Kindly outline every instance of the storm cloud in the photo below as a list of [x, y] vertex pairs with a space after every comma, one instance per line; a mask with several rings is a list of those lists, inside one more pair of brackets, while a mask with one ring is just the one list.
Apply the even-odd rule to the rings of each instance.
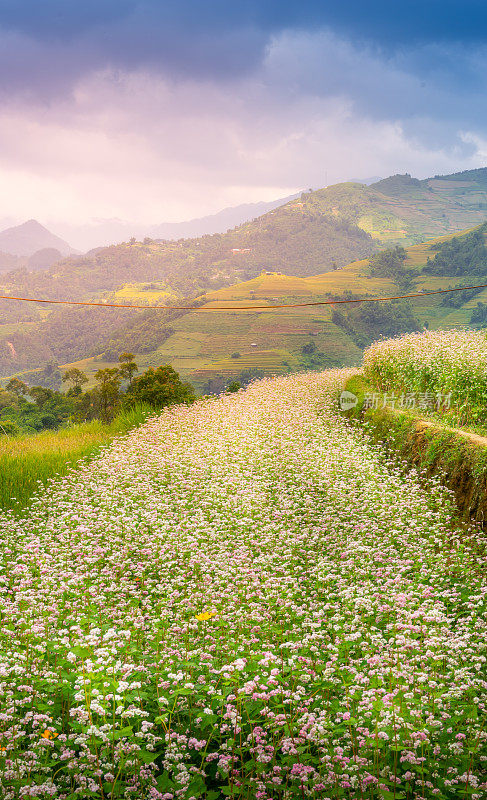
[[153, 223], [211, 213], [226, 205], [284, 196], [299, 189], [356, 177], [405, 171], [421, 176], [484, 165], [487, 116], [484, 100], [487, 80], [486, 13], [482, 2], [413, 2], [396, 4], [392, 10], [383, 3], [279, 2], [166, 2], [125, 0], [20, 2], [0, 2], [0, 177], [5, 190], [0, 201], [0, 215], [20, 219], [34, 216], [44, 221], [75, 222], [97, 217], [116, 217]]

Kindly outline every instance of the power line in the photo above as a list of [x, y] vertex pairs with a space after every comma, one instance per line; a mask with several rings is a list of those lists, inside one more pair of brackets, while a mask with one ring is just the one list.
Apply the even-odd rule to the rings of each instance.
[[46, 304], [52, 304], [112, 308], [155, 310], [177, 310], [213, 312], [225, 312], [231, 310], [267, 310], [279, 308], [292, 308], [355, 303], [389, 301], [393, 300], [415, 298], [461, 291], [487, 288], [487, 283], [478, 285], [469, 286], [392, 296], [354, 299], [330, 300], [285, 304], [216, 307], [202, 306], [157, 306], [130, 304], [120, 304], [104, 302], [96, 302], [65, 300], [59, 300], [0, 295], [0, 300], [7, 300]]

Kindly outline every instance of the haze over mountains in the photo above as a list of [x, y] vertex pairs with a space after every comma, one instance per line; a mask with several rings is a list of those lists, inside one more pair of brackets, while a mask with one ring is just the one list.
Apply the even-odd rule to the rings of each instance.
[[57, 262], [54, 269], [28, 276], [21, 274], [12, 276], [12, 287], [59, 299], [86, 299], [106, 296], [127, 284], [158, 281], [170, 286], [173, 293], [190, 297], [217, 288], [254, 277], [266, 269], [299, 276], [316, 275], [367, 256], [381, 248], [397, 244], [410, 245], [480, 224], [487, 217], [487, 168], [419, 181], [407, 174], [392, 176], [369, 186], [359, 183], [344, 183], [308, 192], [226, 232], [175, 241], [163, 240], [126, 241]]
[[[0, 273], [17, 268], [37, 269], [48, 268], [62, 257], [129, 240], [134, 237], [141, 239], [146, 237], [169, 240], [195, 237], [224, 232], [279, 206], [298, 196], [298, 194], [268, 202], [250, 203], [224, 209], [217, 213], [187, 221], [144, 226], [117, 220], [107, 220], [77, 226], [58, 223], [55, 227], [71, 242], [75, 242], [77, 250], [73, 249], [65, 239], [53, 233], [34, 219], [8, 228], [0, 232]], [[29, 258], [36, 255], [38, 251], [42, 251], [39, 257]]]
[[53, 227], [79, 250], [85, 252], [91, 249], [127, 241], [133, 237], [140, 239], [147, 237], [170, 240], [199, 237], [207, 234], [222, 233], [234, 227], [261, 215], [293, 199], [299, 195], [291, 195], [286, 197], [267, 202], [248, 203], [226, 208], [213, 214], [181, 222], [169, 222], [153, 225], [146, 225], [114, 219], [100, 220], [80, 225], [56, 223]]
[[30, 270], [47, 269], [57, 262], [64, 256], [74, 255], [76, 253], [66, 241], [52, 233], [35, 220], [30, 220], [22, 224], [8, 228], [0, 232], [0, 273], [23, 268]]
[[[487, 209], [485, 194], [487, 187], [486, 168], [421, 180], [406, 175], [397, 175], [384, 179], [371, 178], [337, 184], [305, 193], [310, 199], [315, 197], [322, 211], [352, 221], [375, 238], [383, 238], [387, 231], [385, 215], [391, 217], [391, 226], [388, 230], [390, 239], [402, 237], [408, 241], [425, 233], [435, 235], [444, 229], [453, 230], [462, 227], [480, 221], [478, 212]], [[134, 237], [138, 240], [146, 238], [170, 240], [188, 239], [225, 232], [262, 216], [298, 198], [298, 194], [268, 202], [249, 203], [223, 209], [218, 213], [182, 222], [145, 225], [114, 219], [89, 222], [83, 225], [75, 225], [59, 222], [52, 226], [57, 233], [51, 232], [34, 220], [10, 228], [0, 233], [0, 251], [19, 256], [27, 256], [44, 247], [55, 247], [63, 255], [90, 250], [127, 241]]]
[[75, 252], [68, 243], [48, 230], [36, 220], [31, 219], [22, 224], [8, 228], [0, 233], [0, 250], [18, 256], [31, 256], [37, 251], [46, 248], [54, 248], [60, 252], [62, 256], [67, 256]]

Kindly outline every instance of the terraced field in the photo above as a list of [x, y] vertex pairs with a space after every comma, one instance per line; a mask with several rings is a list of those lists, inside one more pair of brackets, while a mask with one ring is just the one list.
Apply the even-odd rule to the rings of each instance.
[[[347, 331], [332, 322], [333, 306], [286, 309], [275, 308], [280, 303], [291, 303], [329, 301], [331, 297], [344, 297], [346, 292], [362, 297], [390, 296], [403, 293], [391, 280], [372, 274], [367, 259], [351, 263], [347, 267], [311, 277], [297, 277], [274, 272], [265, 272], [253, 279], [206, 294], [207, 302], [203, 309], [188, 313], [169, 323], [174, 332], [159, 348], [149, 353], [137, 353], [137, 361], [141, 369], [168, 362], [201, 391], [210, 377], [231, 377], [246, 369], [275, 374], [308, 367], [302, 356], [302, 347], [310, 342], [329, 359], [325, 366], [342, 365], [349, 366], [360, 364], [361, 351], [353, 337]], [[413, 311], [421, 323], [427, 323], [431, 329], [459, 327], [469, 325], [472, 310], [479, 301], [487, 304], [487, 289], [456, 309], [442, 304], [442, 296], [414, 298]], [[454, 238], [452, 233], [437, 239], [407, 248], [406, 267], [413, 269], [416, 289], [429, 291], [458, 285], [461, 279], [422, 274], [420, 269], [435, 252], [431, 246]], [[112, 363], [89, 358], [75, 364], [92, 376], [97, 369]], [[145, 290], [128, 296], [134, 303], [147, 296]], [[227, 312], [211, 312], [212, 306], [224, 307], [228, 305], [237, 307]], [[241, 306], [266, 305], [266, 309], [244, 310]], [[240, 353], [241, 359], [231, 359], [233, 353]]]
[[[354, 365], [360, 362], [360, 350], [347, 333], [331, 322], [333, 306], [318, 307], [256, 311], [236, 311], [225, 314], [206, 311], [186, 315], [175, 323], [176, 333], [157, 351], [156, 358], [170, 358], [175, 367], [200, 388], [208, 377], [219, 375], [236, 375], [240, 365], [268, 372], [269, 350], [273, 350], [272, 373], [284, 372], [290, 365], [294, 370], [299, 363], [302, 346], [311, 341], [337, 364]], [[232, 305], [236, 306], [328, 300], [347, 291], [359, 296], [385, 296], [402, 293], [391, 280], [370, 275], [369, 260], [355, 261], [342, 269], [307, 278], [289, 276], [276, 273], [263, 274], [252, 280], [207, 294], [208, 304], [204, 307]], [[480, 301], [487, 302], [487, 290], [457, 309], [441, 306], [441, 296], [413, 300], [414, 313], [432, 328], [463, 326], [469, 324], [472, 308]], [[417, 288], [429, 291], [458, 285], [460, 279], [421, 275], [421, 268], [432, 255], [431, 244], [446, 241], [453, 236], [447, 235], [429, 242], [407, 248], [406, 266], [415, 268]], [[245, 358], [245, 362], [236, 361], [229, 356], [237, 351]]]
[[162, 281], [150, 282], [128, 283], [109, 295], [110, 301], [118, 303], [129, 302], [140, 304], [154, 305], [167, 302], [169, 299], [176, 300], [180, 294], [174, 290]]

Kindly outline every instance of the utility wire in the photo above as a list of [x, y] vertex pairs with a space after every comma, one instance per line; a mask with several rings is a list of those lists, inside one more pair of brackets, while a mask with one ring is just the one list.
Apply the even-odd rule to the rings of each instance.
[[354, 299], [330, 300], [285, 304], [215, 307], [207, 306], [157, 306], [130, 304], [120, 304], [104, 302], [96, 302], [46, 299], [0, 295], [0, 300], [7, 300], [46, 304], [53, 304], [110, 308], [142, 309], [147, 310], [180, 310], [204, 312], [225, 312], [231, 310], [267, 310], [279, 308], [292, 308], [355, 303], [387, 301], [420, 297], [423, 298], [428, 296], [475, 289], [487, 288], [487, 283], [478, 285], [469, 286], [392, 296]]

